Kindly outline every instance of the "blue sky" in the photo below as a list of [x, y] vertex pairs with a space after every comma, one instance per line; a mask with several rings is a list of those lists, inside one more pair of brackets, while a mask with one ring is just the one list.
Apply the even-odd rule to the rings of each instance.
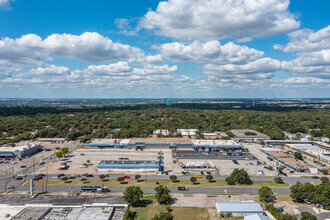
[[164, 98], [168, 97], [179, 98], [263, 98], [330, 97], [330, 17], [328, 11], [330, 4], [328, 0], [311, 1], [303, 0], [238, 0], [234, 1], [220, 0], [190, 0], [148, 1], [64, 0], [0, 0], [0, 98]]

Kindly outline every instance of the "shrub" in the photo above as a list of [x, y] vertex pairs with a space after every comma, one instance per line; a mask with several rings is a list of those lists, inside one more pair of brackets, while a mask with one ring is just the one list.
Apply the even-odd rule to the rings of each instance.
[[122, 177], [118, 177], [117, 180], [119, 182], [122, 184], [125, 179]]
[[195, 177], [194, 177], [191, 177], [190, 180], [194, 185], [197, 180]]
[[175, 175], [171, 175], [170, 177], [170, 181], [171, 179], [173, 183], [176, 179], [177, 181], [177, 176]]
[[282, 178], [280, 177], [276, 177], [275, 176], [274, 181], [279, 184], [283, 184], [284, 183]]
[[66, 176], [62, 178], [62, 181], [67, 181], [68, 180], [68, 176], [67, 178]]
[[141, 177], [141, 175], [135, 175], [135, 178], [138, 182]]
[[235, 184], [234, 180], [230, 177], [228, 177], [224, 180], [226, 181], [228, 185], [235, 185]]
[[323, 169], [322, 172], [324, 175], [328, 175], [328, 170], [327, 169]]
[[86, 178], [82, 178], [81, 180], [82, 182], [86, 182], [88, 180]]
[[207, 175], [206, 178], [210, 183], [213, 179], [213, 176], [211, 175]]
[[329, 181], [330, 180], [326, 177], [321, 177], [320, 179], [322, 183], [328, 183]]

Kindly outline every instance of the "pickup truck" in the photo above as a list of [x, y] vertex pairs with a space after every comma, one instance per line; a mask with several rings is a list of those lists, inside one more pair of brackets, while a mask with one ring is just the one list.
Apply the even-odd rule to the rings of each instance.
[[179, 186], [178, 189], [180, 191], [187, 191], [190, 189], [186, 186]]

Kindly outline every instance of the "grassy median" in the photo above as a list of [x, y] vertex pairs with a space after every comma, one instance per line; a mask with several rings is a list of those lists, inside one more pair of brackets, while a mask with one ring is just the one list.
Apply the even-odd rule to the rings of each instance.
[[[252, 187], [260, 187], [264, 186], [273, 187], [287, 187], [290, 185], [287, 183], [279, 184], [272, 181], [254, 181], [252, 185], [229, 185], [223, 180], [217, 180], [214, 182], [210, 182], [206, 180], [199, 180], [194, 184], [189, 180], [181, 180], [178, 182], [173, 182], [170, 180], [166, 180], [162, 179], [160, 180], [152, 179], [136, 181], [136, 180], [127, 179], [122, 183], [121, 183], [114, 179], [104, 181], [97, 179], [92, 179], [85, 182], [83, 182], [80, 180], [71, 180], [67, 181], [57, 180], [51, 180], [47, 182], [47, 186], [97, 186], [120, 187], [134, 186], [149, 187], [155, 187], [158, 185], [163, 185], [169, 187], [188, 186], [189, 188], [200, 187], [239, 187], [243, 186]], [[35, 181], [35, 185], [38, 186], [45, 184], [45, 181]]]

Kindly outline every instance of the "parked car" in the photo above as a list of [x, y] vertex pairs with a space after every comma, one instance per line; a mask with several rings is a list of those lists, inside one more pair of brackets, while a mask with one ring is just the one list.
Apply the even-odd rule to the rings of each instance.
[[131, 177], [127, 175], [126, 175], [124, 176], [123, 177], [123, 178], [128, 179]]
[[38, 163], [39, 165], [43, 165], [45, 163], [44, 160], [40, 160]]
[[207, 171], [206, 173], [209, 175], [211, 175], [211, 172]]
[[43, 178], [40, 176], [36, 176], [32, 179], [36, 181], [37, 181]]
[[193, 177], [197, 178], [201, 178], [203, 177], [199, 175], [195, 175]]
[[51, 177], [54, 179], [60, 179], [60, 176], [56, 175], [56, 176]]
[[14, 189], [15, 187], [11, 185], [10, 185], [5, 188], [9, 189]]
[[65, 176], [65, 174], [61, 173], [63, 174], [58, 174], [59, 177]]
[[319, 179], [319, 177], [317, 176], [313, 176], [310, 178], [315, 179]]
[[180, 191], [187, 191], [190, 189], [186, 186], [179, 186], [178, 189]]
[[87, 168], [88, 166], [84, 164], [79, 167], [81, 168]]
[[82, 156], [85, 156], [85, 154], [83, 153], [79, 154]]
[[204, 172], [203, 171], [199, 172], [202, 174], [200, 175], [204, 175]]
[[23, 178], [18, 176], [14, 179], [18, 180], [22, 180]]
[[27, 168], [25, 167], [27, 166], [24, 165], [20, 166], [20, 168]]
[[17, 174], [18, 177], [26, 177], [26, 174], [22, 173]]
[[93, 177], [93, 175], [92, 174], [88, 174], [88, 175], [85, 176], [87, 177]]

